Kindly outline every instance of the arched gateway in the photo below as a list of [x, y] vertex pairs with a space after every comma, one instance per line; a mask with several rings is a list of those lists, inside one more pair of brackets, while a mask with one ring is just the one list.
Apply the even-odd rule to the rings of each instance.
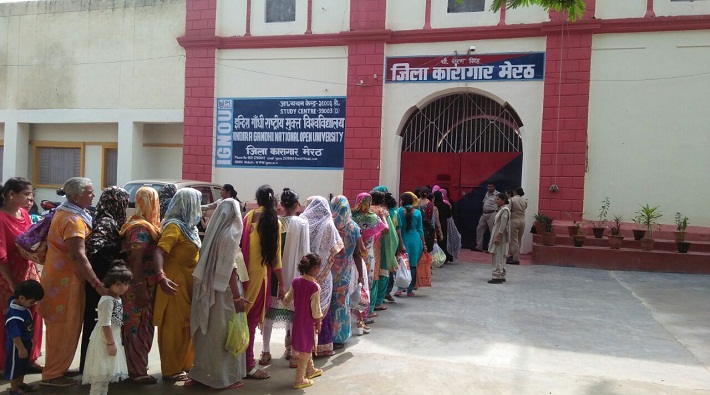
[[400, 191], [406, 191], [422, 185], [448, 187], [450, 197], [455, 201], [455, 219], [462, 236], [463, 247], [473, 247], [475, 243], [475, 231], [482, 209], [482, 200], [488, 183], [493, 181], [498, 191], [510, 190], [521, 185], [522, 163], [522, 141], [520, 135], [521, 120], [512, 107], [477, 93], [458, 93], [440, 97], [412, 113], [400, 133], [403, 138], [401, 157], [400, 180]]

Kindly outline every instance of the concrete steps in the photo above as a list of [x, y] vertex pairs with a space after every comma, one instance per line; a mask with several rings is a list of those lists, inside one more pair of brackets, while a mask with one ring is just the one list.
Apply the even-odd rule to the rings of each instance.
[[687, 232], [686, 241], [692, 243], [688, 253], [679, 253], [671, 231], [666, 230], [654, 231], [654, 245], [652, 251], [641, 251], [640, 242], [635, 240], [630, 229], [621, 233], [625, 237], [621, 249], [613, 250], [609, 248], [608, 239], [608, 230], [602, 239], [594, 238], [590, 228], [584, 242], [583, 247], [574, 247], [572, 238], [568, 234], [566, 226], [556, 226], [556, 239], [554, 247], [542, 245], [540, 235], [533, 235], [533, 251], [532, 260], [534, 264], [615, 270], [706, 274], [710, 274], [710, 233], [702, 232]]

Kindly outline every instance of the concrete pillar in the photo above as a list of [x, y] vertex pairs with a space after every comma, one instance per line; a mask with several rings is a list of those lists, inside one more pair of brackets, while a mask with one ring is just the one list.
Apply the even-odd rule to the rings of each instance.
[[18, 176], [25, 177], [31, 180], [33, 175], [28, 174], [29, 170], [29, 148], [30, 124], [24, 123], [18, 123], [14, 121], [7, 121], [5, 124], [4, 147], [3, 168], [2, 180], [5, 180], [11, 177]]
[[121, 186], [134, 179], [142, 178], [145, 173], [143, 170], [144, 166], [143, 155], [144, 125], [130, 120], [120, 120], [118, 126], [118, 150], [117, 173], [117, 184]]

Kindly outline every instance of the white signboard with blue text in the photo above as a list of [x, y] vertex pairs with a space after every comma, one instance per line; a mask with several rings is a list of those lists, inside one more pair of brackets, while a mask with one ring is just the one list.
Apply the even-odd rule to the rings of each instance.
[[318, 169], [342, 169], [344, 160], [345, 116], [346, 97], [310, 97], [306, 98], [217, 98], [215, 161], [215, 167], [301, 168]]

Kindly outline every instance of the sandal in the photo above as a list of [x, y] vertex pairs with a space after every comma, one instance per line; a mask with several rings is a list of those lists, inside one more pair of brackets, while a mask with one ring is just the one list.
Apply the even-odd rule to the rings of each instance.
[[379, 314], [375, 312], [371, 313], [367, 316], [373, 318], [379, 317]]
[[394, 296], [398, 297], [402, 297], [403, 291], [401, 290], [399, 290], [395, 292]]
[[272, 358], [270, 352], [262, 352], [260, 357], [259, 362], [258, 360], [259, 365], [267, 365]]
[[294, 369], [298, 368], [298, 363], [294, 362], [289, 362], [289, 368]]
[[25, 383], [19, 385], [19, 389], [21, 390], [25, 393], [29, 393], [38, 391], [38, 386], [35, 386]]
[[183, 381], [187, 381], [189, 378], [186, 372], [180, 372], [175, 374], [166, 376], [164, 374], [162, 377], [163, 381], [174, 382]]
[[374, 309], [376, 311], [382, 311], [387, 310], [387, 307], [380, 305], [379, 306], [375, 306]]
[[335, 355], [335, 351], [331, 350], [327, 350], [327, 351], [320, 352], [316, 355], [313, 356], [317, 357], [328, 357], [333, 356]]
[[44, 380], [40, 381], [40, 385], [59, 387], [68, 387], [76, 384], [77, 382], [75, 380], [62, 376], [56, 378], [48, 380]]
[[13, 390], [9, 389], [8, 388], [8, 393], [11, 395], [23, 395], [26, 393], [21, 389]]
[[156, 377], [149, 375], [144, 375], [142, 376], [129, 376], [127, 380], [126, 381], [138, 384], [155, 384], [159, 381]]
[[29, 374], [38, 373], [42, 373], [44, 368], [44, 366], [39, 364], [36, 361], [29, 366], [28, 365], [27, 372]]
[[200, 382], [191, 378], [190, 378], [184, 382], [183, 387], [190, 388], [188, 387], [193, 387], [197, 386], [201, 384]]
[[216, 391], [220, 390], [235, 389], [241, 388], [244, 384], [243, 382], [239, 381], [237, 382], [232, 384], [226, 387], [220, 388], [212, 387], [208, 387], [212, 390], [216, 390]]
[[305, 379], [305, 380], [299, 383], [294, 383], [293, 388], [296, 389], [301, 389], [312, 386], [313, 384], [313, 380], [309, 379]]
[[323, 370], [321, 369], [315, 369], [309, 374], [307, 374], [306, 378], [309, 379], [311, 379], [322, 376], [323, 372]]
[[292, 353], [291, 347], [290, 346], [286, 348], [284, 352], [284, 359], [289, 360], [291, 359]]
[[255, 367], [248, 373], [247, 372], [246, 378], [250, 379], [254, 379], [261, 380], [270, 378], [270, 374], [266, 372]]

